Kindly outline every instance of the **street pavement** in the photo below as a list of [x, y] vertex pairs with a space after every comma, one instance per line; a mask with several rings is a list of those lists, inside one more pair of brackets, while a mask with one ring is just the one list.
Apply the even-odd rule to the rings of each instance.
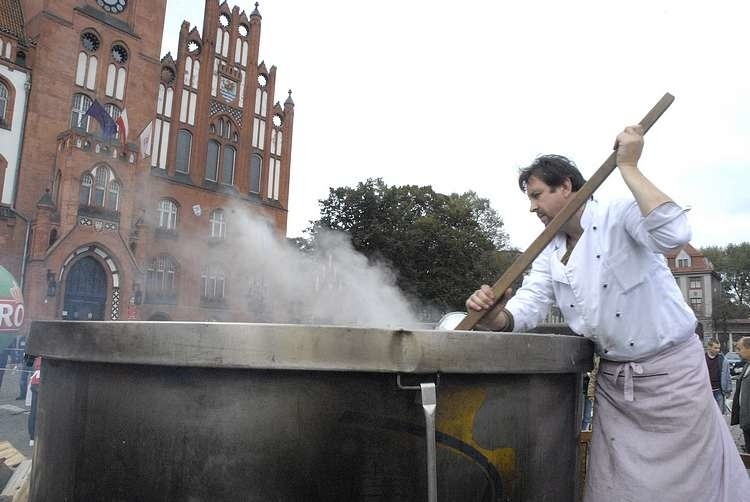
[[19, 393], [20, 370], [14, 370], [14, 365], [9, 364], [5, 371], [0, 392], [0, 441], [8, 441], [27, 458], [31, 458], [32, 449], [29, 445], [29, 440], [27, 424], [30, 409], [25, 405], [24, 400], [15, 400]]

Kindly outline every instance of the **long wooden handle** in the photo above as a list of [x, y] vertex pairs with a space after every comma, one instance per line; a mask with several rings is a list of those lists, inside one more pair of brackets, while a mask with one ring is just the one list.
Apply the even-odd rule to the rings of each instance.
[[[604, 162], [591, 178], [577, 191], [575, 195], [562, 210], [547, 226], [526, 251], [519, 256], [515, 261], [503, 274], [492, 287], [496, 300], [500, 301], [504, 293], [527, 268], [552, 240], [565, 224], [599, 187], [616, 167], [616, 150]], [[667, 92], [661, 99], [647, 114], [640, 123], [644, 130], [644, 134], [649, 130], [674, 101], [674, 97]], [[456, 330], [472, 330], [490, 309], [481, 311], [472, 311], [457, 325]]]

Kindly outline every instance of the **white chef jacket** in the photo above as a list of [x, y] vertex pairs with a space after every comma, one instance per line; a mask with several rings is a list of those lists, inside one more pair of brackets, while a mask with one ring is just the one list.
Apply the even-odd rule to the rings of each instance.
[[535, 260], [529, 274], [524, 278], [523, 285], [507, 303], [506, 308], [514, 317], [514, 331], [528, 331], [545, 318], [553, 301], [558, 306], [573, 331], [595, 342], [596, 350], [603, 358], [616, 361], [637, 361], [653, 355], [694, 335], [697, 320], [692, 310], [688, 307], [663, 255], [688, 243], [692, 234], [684, 210], [672, 202], [662, 204], [644, 218], [634, 199], [615, 201], [606, 205], [591, 198], [587, 203], [581, 217], [583, 232], [565, 265], [560, 260], [566, 252], [566, 235], [560, 232]]

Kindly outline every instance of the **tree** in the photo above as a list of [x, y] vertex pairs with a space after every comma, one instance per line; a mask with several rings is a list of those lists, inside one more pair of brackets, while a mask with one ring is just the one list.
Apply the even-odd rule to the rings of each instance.
[[730, 244], [725, 247], [711, 246], [702, 250], [713, 264], [716, 271], [722, 277], [722, 287], [727, 296], [729, 303], [736, 307], [738, 313], [750, 311], [750, 242], [744, 242], [740, 244]]
[[712, 317], [715, 329], [723, 331], [726, 338], [728, 320], [750, 318], [750, 243], [742, 243], [737, 245], [731, 244], [725, 247], [711, 246], [702, 249], [703, 254], [713, 263], [714, 269], [722, 279], [722, 290], [715, 299], [712, 311]]
[[397, 284], [406, 295], [444, 310], [463, 310], [465, 298], [481, 283], [492, 284], [515, 259], [516, 253], [509, 249], [501, 218], [488, 202], [473, 192], [447, 195], [435, 192], [430, 186], [389, 186], [378, 178], [361, 182], [355, 187], [330, 188], [328, 199], [320, 200], [321, 217], [309, 230], [313, 247], [317, 235], [323, 228], [346, 232], [350, 235], [353, 246], [372, 261], [384, 262], [396, 272]]

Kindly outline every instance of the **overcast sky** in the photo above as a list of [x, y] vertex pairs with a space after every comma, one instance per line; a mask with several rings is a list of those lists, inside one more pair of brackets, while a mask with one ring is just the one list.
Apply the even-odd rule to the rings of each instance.
[[[512, 2], [417, 0], [362, 2], [347, 0], [275, 0], [260, 2], [262, 21], [260, 58], [278, 67], [276, 95], [282, 103], [291, 87], [295, 106], [288, 236], [298, 236], [319, 214], [318, 200], [327, 197], [329, 187], [351, 186], [370, 177], [382, 177], [389, 185], [430, 185], [442, 193], [473, 191], [488, 199], [503, 218], [513, 245], [525, 249], [542, 230], [541, 222], [528, 212], [527, 198], [517, 188], [517, 170], [542, 153], [559, 153], [574, 159], [588, 178], [610, 154], [615, 136], [625, 125], [638, 122], [666, 91], [677, 97], [673, 105], [648, 134], [640, 168], [664, 191], [682, 205], [690, 206], [694, 246], [719, 245], [750, 240], [750, 35], [750, 3], [743, 1], [722, 2], [672, 1], [540, 1]], [[180, 25], [184, 18], [202, 30], [203, 0], [168, 0], [163, 50], [175, 54]], [[598, 196], [606, 199], [628, 195], [622, 179], [616, 171], [601, 188]], [[236, 3], [249, 14], [255, 4], [245, 0]]]

